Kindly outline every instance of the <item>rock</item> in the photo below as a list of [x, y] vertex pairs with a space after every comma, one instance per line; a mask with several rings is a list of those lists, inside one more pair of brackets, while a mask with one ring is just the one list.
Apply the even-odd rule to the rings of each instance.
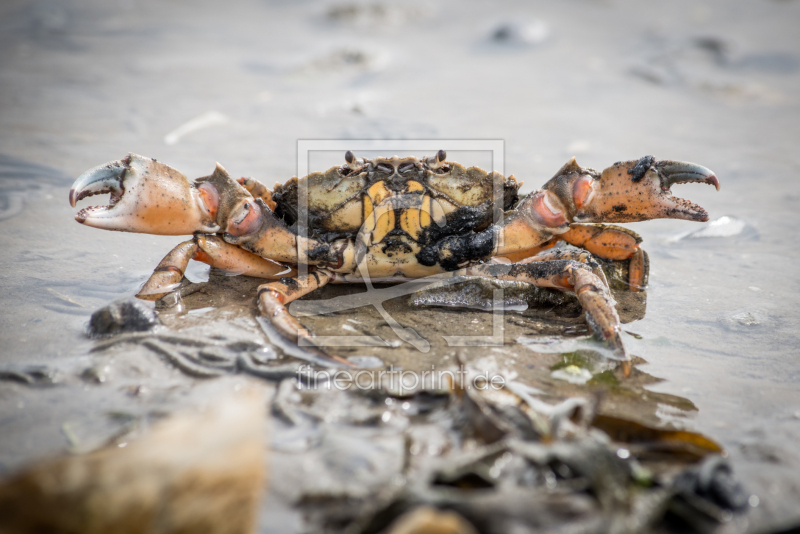
[[535, 20], [527, 23], [513, 22], [509, 22], [498, 25], [492, 32], [491, 36], [491, 40], [496, 43], [500, 43], [508, 45], [527, 46], [540, 44], [546, 41], [550, 35], [550, 31], [549, 26], [544, 22], [539, 20]]
[[754, 309], [749, 310], [743, 310], [723, 318], [723, 323], [729, 330], [746, 331], [767, 323], [769, 318], [765, 311]]
[[669, 509], [670, 513], [676, 515], [700, 532], [709, 531], [718, 524], [730, 521], [733, 517], [732, 512], [742, 512], [747, 509], [750, 502], [749, 495], [733, 474], [732, 469], [726, 459], [716, 454], [708, 457], [698, 466], [686, 470], [676, 477], [673, 483], [674, 496]]
[[388, 534], [477, 534], [477, 530], [472, 525], [456, 512], [448, 510], [440, 511], [428, 506], [422, 506], [407, 513], [396, 520], [385, 533]]
[[97, 336], [111, 335], [124, 332], [139, 332], [149, 330], [160, 323], [155, 311], [148, 307], [143, 302], [133, 299], [116, 301], [98, 310], [92, 314], [88, 327], [89, 335]]
[[204, 413], [190, 413], [171, 417], [156, 424], [151, 431], [136, 441], [106, 447], [85, 455], [59, 457], [33, 466], [0, 484], [0, 532], [11, 534], [35, 532], [97, 534], [104, 533], [127, 534], [194, 532], [199, 533], [253, 533], [257, 507], [264, 482], [264, 429], [265, 415], [263, 395], [247, 389], [244, 393], [223, 402]]

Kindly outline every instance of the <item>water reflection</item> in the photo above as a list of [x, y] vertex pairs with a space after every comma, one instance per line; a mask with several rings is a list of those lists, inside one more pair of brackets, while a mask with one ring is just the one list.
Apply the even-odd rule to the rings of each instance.
[[30, 200], [33, 194], [40, 193], [55, 186], [63, 186], [68, 184], [72, 179], [60, 170], [31, 162], [4, 154], [0, 153], [0, 221], [14, 217], [22, 213], [26, 201]]

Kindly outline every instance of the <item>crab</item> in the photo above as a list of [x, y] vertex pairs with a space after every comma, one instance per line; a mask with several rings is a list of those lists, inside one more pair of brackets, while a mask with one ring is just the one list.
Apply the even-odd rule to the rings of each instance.
[[[190, 259], [222, 269], [271, 280], [257, 288], [257, 307], [274, 332], [314, 353], [317, 361], [332, 365], [353, 365], [347, 359], [329, 354], [314, 344], [314, 338], [286, 308], [289, 303], [329, 283], [366, 283], [466, 275], [511, 280], [572, 292], [577, 296], [592, 332], [622, 360], [631, 359], [620, 336], [620, 322], [606, 278], [595, 257], [628, 262], [628, 287], [637, 292], [646, 284], [647, 258], [637, 233], [612, 224], [663, 218], [708, 221], [708, 213], [695, 203], [672, 196], [670, 186], [680, 183], [705, 183], [720, 188], [714, 172], [693, 163], [656, 159], [652, 156], [616, 163], [601, 172], [580, 166], [573, 157], [539, 190], [520, 198], [517, 178], [448, 161], [442, 149], [432, 157], [359, 158], [348, 150], [344, 164], [275, 186], [271, 191], [253, 178], [234, 179], [219, 163], [211, 175], [190, 182], [183, 174], [159, 161], [134, 154], [90, 169], [77, 179], [70, 192], [71, 206], [89, 196], [110, 193], [109, 205], [83, 208], [75, 215], [78, 223], [103, 229], [166, 235], [193, 235], [166, 255], [136, 296], [140, 299], [159, 300], [179, 287]], [[574, 247], [552, 248], [560, 240]]]

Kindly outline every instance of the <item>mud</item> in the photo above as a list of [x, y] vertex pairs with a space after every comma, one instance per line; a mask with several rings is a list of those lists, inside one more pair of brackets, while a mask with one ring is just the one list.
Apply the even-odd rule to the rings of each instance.
[[[92, 340], [84, 332], [93, 311], [135, 294], [164, 255], [185, 238], [104, 232], [79, 225], [67, 201], [70, 182], [88, 168], [135, 152], [162, 160], [190, 177], [205, 176], [217, 160], [235, 176], [251, 176], [268, 185], [297, 175], [297, 139], [504, 139], [503, 164], [481, 152], [461, 153], [442, 144], [451, 160], [521, 177], [523, 195], [543, 185], [571, 157], [596, 170], [644, 154], [699, 163], [717, 172], [722, 190], [691, 184], [673, 186], [673, 191], [705, 207], [713, 221], [738, 221], [739, 231], [716, 232], [709, 224], [662, 220], [630, 225], [643, 238], [651, 269], [644, 317], [639, 303], [616, 294], [621, 315], [633, 318], [622, 329], [635, 364], [628, 379], [591, 339], [578, 310], [570, 302], [503, 314], [503, 345], [463, 348], [470, 363], [488, 354], [551, 402], [571, 396], [600, 397], [599, 411], [663, 428], [681, 428], [700, 432], [724, 446], [734, 473], [754, 499], [743, 519], [725, 523], [728, 531], [768, 532], [800, 523], [796, 504], [800, 498], [800, 402], [798, 249], [791, 242], [800, 229], [798, 171], [800, 69], [799, 2], [675, 2], [643, 5], [627, 1], [417, 5], [240, 2], [234, 5], [155, 3], [148, 0], [113, 3], [9, 0], [0, 10], [0, 377], [0, 478], [59, 453], [91, 451], [156, 417], [197, 401], [198, 384], [211, 381], [229, 389], [250, 378], [270, 392], [274, 381], [292, 377], [305, 361], [287, 358], [269, 344], [254, 315], [255, 280], [218, 275], [193, 262], [186, 275], [195, 282], [174, 305], [157, 310], [162, 326], [127, 341]], [[404, 296], [386, 301], [385, 312], [431, 344], [426, 353], [401, 340], [374, 306], [299, 319], [318, 335], [376, 335], [388, 341], [381, 347], [342, 347], [342, 355], [377, 357], [385, 364], [419, 372], [452, 364], [458, 353], [442, 336], [493, 336], [493, 314], [473, 309], [410, 306]], [[274, 495], [262, 503], [260, 532], [301, 532], [305, 519]], [[342, 164], [342, 153], [322, 150], [309, 154], [311, 171]], [[361, 289], [335, 286], [307, 298], [333, 297]], [[282, 444], [289, 448], [315, 438], [301, 432]], [[346, 436], [336, 435], [337, 450], [347, 450]], [[179, 127], [204, 116], [191, 130]]]

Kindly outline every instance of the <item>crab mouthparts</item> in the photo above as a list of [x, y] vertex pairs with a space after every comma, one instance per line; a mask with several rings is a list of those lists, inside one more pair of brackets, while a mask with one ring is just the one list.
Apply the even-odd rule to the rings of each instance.
[[123, 179], [130, 164], [130, 157], [125, 159], [101, 165], [85, 172], [74, 182], [69, 194], [70, 206], [75, 207], [78, 201], [91, 196], [110, 193], [109, 205], [104, 206], [93, 206], [82, 209], [75, 217], [79, 222], [83, 222], [90, 211], [105, 210], [111, 209], [122, 197], [124, 193]]

